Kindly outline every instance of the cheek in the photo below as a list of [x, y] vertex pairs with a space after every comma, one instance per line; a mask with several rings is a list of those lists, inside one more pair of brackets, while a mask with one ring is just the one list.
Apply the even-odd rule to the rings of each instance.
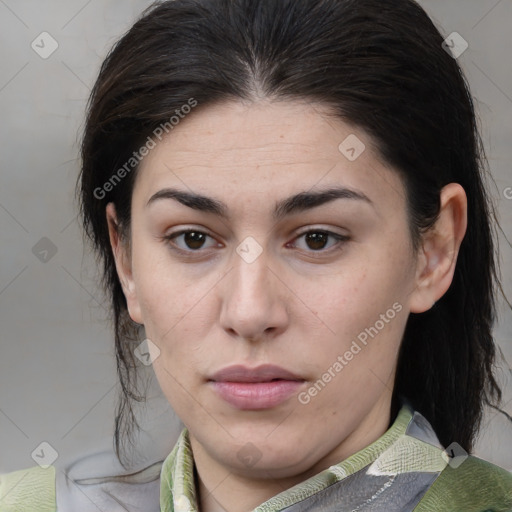
[[139, 243], [132, 256], [133, 274], [137, 296], [146, 331], [151, 330], [154, 337], [161, 337], [172, 332], [181, 320], [192, 312], [197, 312], [197, 307], [209, 285], [210, 279], [200, 280], [194, 280], [184, 271], [183, 266], [172, 261], [163, 245], [156, 242], [144, 244]]
[[407, 317], [405, 304], [411, 285], [411, 261], [404, 251], [390, 249], [386, 251], [359, 254], [358, 262], [351, 265], [347, 262], [346, 266], [338, 272], [315, 282], [304, 283], [298, 292], [302, 297], [306, 297], [312, 313], [317, 317], [316, 325], [326, 336], [315, 335], [323, 347], [322, 354], [316, 352], [313, 360], [322, 359], [324, 365], [330, 366], [337, 356], [349, 351], [353, 342], [357, 341], [362, 349], [354, 359], [365, 365], [378, 365], [379, 361], [388, 366], [395, 360]]
[[298, 287], [297, 295], [304, 298], [304, 302], [315, 316], [320, 320], [331, 333], [346, 339], [350, 335], [354, 334], [358, 327], [364, 327], [384, 306], [389, 307], [396, 299], [389, 288], [385, 277], [386, 273], [362, 262], [356, 265], [347, 266], [335, 274], [326, 276], [319, 280], [304, 282]]

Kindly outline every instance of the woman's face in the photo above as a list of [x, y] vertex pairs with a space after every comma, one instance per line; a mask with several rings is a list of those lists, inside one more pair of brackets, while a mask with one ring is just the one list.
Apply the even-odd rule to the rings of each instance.
[[268, 478], [287, 478], [333, 464], [367, 445], [387, 429], [397, 354], [414, 293], [417, 263], [411, 244], [404, 187], [397, 173], [383, 164], [366, 133], [327, 115], [321, 107], [298, 102], [263, 102], [245, 105], [233, 102], [198, 110], [180, 122], [143, 160], [133, 189], [131, 247], [122, 278], [132, 319], [145, 325], [147, 337], [159, 350], [153, 364], [161, 389], [190, 432], [196, 463], [222, 466], [233, 473]]

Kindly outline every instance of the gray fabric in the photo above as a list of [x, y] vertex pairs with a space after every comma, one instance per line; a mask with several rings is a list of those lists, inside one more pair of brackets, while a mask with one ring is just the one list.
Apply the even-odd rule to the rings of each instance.
[[66, 467], [56, 467], [56, 490], [57, 512], [160, 512], [159, 496], [160, 492], [160, 472], [163, 461], [157, 462], [140, 471], [128, 475], [117, 462], [111, 452], [101, 452], [78, 459]]
[[308, 511], [341, 512], [411, 512], [437, 477], [439, 473], [410, 473], [388, 476], [376, 476], [366, 475], [366, 468], [354, 474], [303, 501], [283, 510], [283, 512], [303, 512]]
[[[437, 478], [441, 472], [413, 472], [394, 475], [378, 476], [367, 474], [369, 465], [356, 473], [334, 484], [299, 503], [286, 508], [281, 512], [300, 512], [311, 511], [334, 512], [411, 512]], [[407, 435], [437, 447], [443, 448], [429, 422], [419, 412], [415, 412], [406, 430]]]
[[444, 450], [444, 448], [439, 441], [435, 433], [430, 424], [423, 415], [415, 411], [413, 417], [406, 430], [406, 434], [410, 436], [420, 440]]

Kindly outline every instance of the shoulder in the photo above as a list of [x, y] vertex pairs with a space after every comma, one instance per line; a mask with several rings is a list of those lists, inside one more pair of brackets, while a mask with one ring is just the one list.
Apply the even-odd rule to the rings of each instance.
[[55, 469], [52, 465], [45, 468], [39, 466], [35, 466], [30, 468], [3, 474], [0, 474], [0, 512], [11, 512], [14, 510], [21, 512], [56, 512], [55, 474], [56, 475]]
[[466, 512], [512, 512], [512, 473], [494, 464], [474, 456], [469, 456], [459, 467], [446, 466], [414, 511], [418, 512], [444, 510], [460, 510]]
[[115, 457], [109, 450], [78, 457], [69, 462], [43, 467], [36, 466], [9, 473], [0, 474], [0, 512], [56, 512], [57, 506], [59, 511], [79, 511], [90, 510], [92, 504], [95, 510], [119, 510], [120, 505], [128, 512], [143, 510], [147, 512], [160, 512], [160, 476], [162, 461], [144, 463], [139, 467], [135, 467], [129, 472], [117, 466]]

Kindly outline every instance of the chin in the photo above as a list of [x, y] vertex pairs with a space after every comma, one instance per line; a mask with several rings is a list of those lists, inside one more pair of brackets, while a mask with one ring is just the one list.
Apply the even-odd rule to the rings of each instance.
[[[222, 453], [218, 453], [219, 457], [225, 457], [226, 453], [231, 454], [229, 463], [237, 473], [253, 478], [270, 479], [277, 479], [294, 477], [309, 470], [317, 461], [320, 454], [317, 446], [304, 446], [304, 435], [293, 436], [284, 434], [273, 438], [274, 434], [268, 435], [273, 429], [265, 429], [265, 432], [237, 437], [237, 439], [248, 439], [241, 447], [235, 446], [227, 447]], [[315, 454], [314, 460], [311, 459], [311, 454]]]
[[265, 455], [253, 465], [241, 463], [237, 458], [233, 462], [234, 466], [232, 470], [242, 476], [253, 479], [270, 480], [278, 480], [296, 477], [301, 474], [306, 473], [312, 466], [311, 462], [297, 456], [298, 452], [297, 448], [291, 448], [289, 456], [277, 456], [269, 454]]

